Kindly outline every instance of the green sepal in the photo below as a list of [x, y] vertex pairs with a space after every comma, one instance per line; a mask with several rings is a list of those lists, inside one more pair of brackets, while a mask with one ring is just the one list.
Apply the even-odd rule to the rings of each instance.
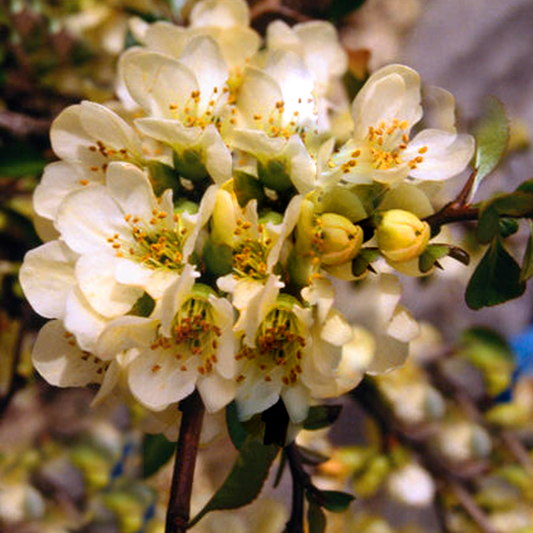
[[203, 161], [203, 153], [199, 149], [189, 148], [184, 150], [180, 153], [174, 152], [173, 157], [174, 168], [178, 172], [180, 176], [193, 182], [201, 182], [210, 176], [209, 175]]
[[147, 163], [150, 173], [150, 178], [155, 195], [159, 197], [168, 189], [172, 189], [175, 198], [178, 196], [181, 188], [179, 181], [179, 177], [174, 168], [158, 161], [151, 161]]
[[172, 457], [176, 447], [175, 443], [169, 441], [161, 434], [156, 435], [146, 434], [143, 439], [142, 446], [142, 456], [143, 458], [142, 473], [143, 478], [147, 478], [152, 476], [164, 466]]
[[225, 244], [215, 244], [210, 237], [205, 243], [203, 250], [203, 261], [207, 271], [217, 278], [223, 276], [232, 272], [233, 268], [233, 253], [231, 247]]
[[496, 168], [498, 164], [501, 160], [507, 148], [509, 140], [509, 123], [503, 103], [498, 99], [494, 97], [488, 97], [485, 102], [481, 117], [477, 125], [474, 129], [474, 135], [476, 139], [476, 150], [474, 160], [474, 167], [477, 171], [472, 188], [472, 195], [474, 194], [481, 181]]
[[488, 306], [493, 306], [521, 296], [525, 292], [526, 285], [520, 278], [520, 268], [512, 256], [506, 251], [499, 238], [495, 238], [478, 265], [468, 284], [465, 296], [467, 305], [472, 309], [476, 310]]
[[468, 265], [470, 260], [468, 253], [460, 248], [446, 244], [430, 244], [419, 258], [419, 268], [421, 272], [426, 273], [435, 265], [439, 267], [438, 260], [446, 256], [449, 256], [466, 265]]
[[265, 162], [258, 161], [257, 166], [258, 177], [263, 186], [275, 191], [283, 193], [288, 191], [293, 188], [293, 186], [287, 166], [287, 164], [284, 160], [278, 159], [271, 159]]
[[357, 277], [362, 275], [369, 269], [373, 269], [370, 265], [372, 262], [378, 259], [380, 255], [378, 249], [369, 247], [361, 250], [357, 256], [353, 259], [352, 264], [352, 274]]
[[304, 422], [304, 429], [309, 430], [318, 430], [332, 425], [338, 418], [342, 410], [342, 405], [319, 405], [310, 407], [308, 416]]
[[252, 175], [241, 171], [234, 171], [233, 184], [235, 193], [240, 207], [243, 208], [247, 205], [249, 201], [256, 199], [258, 203], [258, 207], [264, 203], [265, 195], [263, 187], [258, 179]]
[[155, 301], [148, 293], [144, 292], [142, 296], [137, 300], [128, 314], [134, 316], [149, 317], [155, 307]]
[[217, 510], [236, 509], [252, 503], [260, 493], [269, 473], [272, 464], [279, 452], [279, 448], [274, 445], [265, 445], [254, 440], [249, 440], [240, 448], [240, 453], [232, 469], [220, 488], [196, 516], [188, 523], [188, 529], [196, 524], [209, 512]]
[[315, 204], [315, 212], [319, 214], [326, 213], [334, 213], [343, 216], [354, 223], [365, 219], [368, 215], [362, 201], [356, 193], [348, 189], [338, 187], [329, 191], [320, 193], [310, 200]]

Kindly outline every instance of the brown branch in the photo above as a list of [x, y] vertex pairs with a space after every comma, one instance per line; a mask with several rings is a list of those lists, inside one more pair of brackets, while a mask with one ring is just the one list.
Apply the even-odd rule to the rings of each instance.
[[301, 464], [299, 455], [297, 451], [296, 445], [294, 442], [285, 448], [285, 452], [289, 465], [292, 478], [292, 499], [291, 514], [286, 526], [284, 533], [304, 533], [304, 485], [306, 481], [305, 477], [306, 475]]
[[462, 506], [484, 533], [495, 533], [486, 516], [465, 487], [464, 482], [479, 476], [480, 471], [453, 471], [435, 456], [425, 441], [414, 437], [402, 428], [395, 419], [371, 379], [365, 378], [357, 388], [352, 391], [351, 396], [379, 425], [384, 435], [393, 435], [401, 443], [415, 452], [423, 465], [439, 483], [452, 490]]
[[47, 136], [51, 125], [51, 119], [45, 118], [37, 118], [22, 114], [5, 110], [7, 111], [0, 111], [0, 129], [7, 131], [13, 136], [19, 138], [25, 138], [33, 135], [36, 136]]
[[176, 448], [176, 454], [169, 503], [167, 512], [165, 533], [185, 533], [190, 515], [190, 505], [194, 472], [205, 408], [197, 391], [196, 390], [179, 404], [182, 415], [179, 436]]

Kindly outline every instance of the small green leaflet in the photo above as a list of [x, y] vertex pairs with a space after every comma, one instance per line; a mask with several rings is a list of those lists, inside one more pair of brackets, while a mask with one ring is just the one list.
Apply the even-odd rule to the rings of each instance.
[[312, 406], [309, 411], [309, 413], [304, 423], [304, 429], [309, 430], [318, 430], [329, 426], [335, 422], [341, 413], [342, 407], [341, 405], [321, 405], [319, 406]]
[[331, 20], [335, 22], [339, 20], [353, 11], [361, 7], [365, 4], [366, 0], [333, 0], [330, 6], [329, 13]]
[[467, 287], [465, 296], [467, 305], [472, 309], [476, 310], [484, 307], [497, 305], [520, 296], [525, 291], [526, 285], [520, 278], [521, 271], [519, 266], [514, 259], [506, 250], [502, 244], [500, 238], [495, 238], [478, 265]]
[[324, 533], [326, 530], [326, 518], [324, 513], [321, 507], [317, 504], [310, 501], [308, 509], [307, 517], [309, 528], [309, 533]]
[[320, 491], [322, 499], [321, 505], [328, 510], [332, 512], [343, 512], [347, 509], [351, 502], [355, 499], [353, 495], [344, 492], [336, 491]]
[[507, 148], [509, 137], [509, 123], [504, 106], [500, 100], [495, 97], [488, 97], [485, 102], [481, 116], [476, 128], [474, 130], [474, 134], [476, 141], [476, 149], [474, 163], [474, 167], [477, 172], [470, 194], [470, 198], [473, 197], [481, 181], [489, 174], [493, 171], [501, 160]]
[[168, 440], [162, 435], [156, 435], [146, 434], [142, 443], [143, 463], [143, 478], [148, 478], [154, 474], [172, 458], [176, 445]]
[[522, 268], [520, 274], [520, 281], [526, 281], [530, 279], [533, 275], [533, 222], [529, 219], [530, 232], [530, 236], [528, 240], [527, 245], [522, 264]]
[[235, 401], [232, 401], [226, 408], [226, 423], [229, 435], [236, 449], [241, 449], [245, 442], [247, 438], [247, 434], [245, 429], [239, 420]]
[[249, 440], [240, 448], [240, 454], [231, 471], [220, 488], [204, 507], [190, 522], [188, 526], [190, 528], [209, 512], [217, 510], [234, 509], [247, 505], [254, 501], [259, 494], [269, 473], [270, 468], [279, 451], [279, 447], [272, 445], [266, 446], [255, 440]]

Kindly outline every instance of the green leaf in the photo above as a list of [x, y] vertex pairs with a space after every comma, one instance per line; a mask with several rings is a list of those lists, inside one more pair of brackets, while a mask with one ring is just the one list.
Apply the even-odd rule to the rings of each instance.
[[501, 218], [499, 221], [499, 232], [502, 238], [506, 238], [514, 234], [518, 231], [519, 227], [518, 223], [515, 219], [509, 218]]
[[528, 240], [525, 252], [520, 275], [520, 281], [526, 281], [530, 279], [533, 275], [533, 223], [530, 219], [529, 223], [530, 229], [530, 236]]
[[198, 514], [189, 522], [189, 528], [196, 524], [201, 518], [211, 511], [240, 508], [253, 502], [259, 494], [267, 477], [271, 466], [278, 453], [279, 447], [272, 445], [265, 445], [253, 440], [249, 440], [241, 447], [240, 454], [227, 478], [217, 492]]
[[27, 176], [35, 176], [41, 174], [47, 162], [39, 150], [37, 150], [31, 145], [27, 143], [18, 142], [0, 147], [0, 176], [15, 178]]
[[492, 243], [478, 265], [466, 289], [466, 304], [473, 309], [479, 309], [483, 307], [497, 305], [522, 295], [526, 287], [525, 283], [520, 280], [520, 268], [514, 259], [506, 250], [498, 237]]
[[474, 163], [474, 167], [477, 171], [471, 194], [473, 195], [482, 180], [495, 169], [505, 153], [509, 139], [509, 121], [506, 115], [505, 108], [501, 101], [494, 97], [490, 97], [486, 100], [481, 117], [474, 131], [474, 135], [476, 139], [476, 150]]
[[304, 429], [309, 430], [318, 430], [329, 426], [335, 422], [341, 413], [342, 405], [321, 405], [317, 406], [312, 406], [309, 411], [309, 413], [304, 423]]
[[477, 229], [477, 236], [479, 241], [484, 244], [491, 242], [499, 233], [499, 216], [497, 210], [492, 206], [484, 208], [480, 213]]
[[482, 243], [488, 243], [495, 237], [500, 234], [504, 235], [512, 228], [507, 222], [502, 226], [500, 217], [521, 217], [533, 215], [533, 194], [522, 191], [517, 191], [512, 193], [504, 194], [499, 195], [483, 203], [480, 209], [479, 219], [477, 232], [478, 238]]
[[142, 442], [143, 465], [143, 478], [147, 478], [153, 475], [170, 460], [174, 453], [176, 447], [175, 443], [169, 441], [162, 435], [154, 435], [146, 434]]
[[326, 529], [326, 518], [324, 513], [322, 509], [317, 503], [311, 502], [308, 508], [307, 518], [309, 527], [309, 533], [325, 533]]
[[239, 449], [243, 446], [245, 442], [247, 437], [247, 433], [245, 429], [241, 423], [238, 418], [237, 409], [235, 401], [232, 401], [226, 408], [226, 421], [228, 432], [233, 443], [236, 448]]
[[343, 512], [347, 509], [351, 502], [355, 499], [354, 496], [348, 493], [337, 491], [321, 491], [322, 501], [321, 503], [323, 507], [332, 512]]
[[334, 22], [336, 22], [353, 11], [360, 8], [365, 4], [366, 0], [333, 0], [330, 5], [329, 13], [330, 19]]

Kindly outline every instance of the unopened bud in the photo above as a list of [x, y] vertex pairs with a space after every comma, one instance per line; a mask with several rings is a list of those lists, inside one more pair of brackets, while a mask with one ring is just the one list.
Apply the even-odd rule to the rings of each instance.
[[377, 241], [380, 252], [388, 259], [395, 262], [402, 262], [411, 260], [421, 255], [427, 246], [430, 236], [430, 228], [428, 224], [422, 221], [413, 214], [407, 211], [396, 209], [392, 209], [383, 214], [377, 228]]
[[224, 244], [233, 247], [235, 239], [234, 230], [237, 226], [235, 208], [235, 203], [231, 193], [223, 189], [218, 189], [215, 204], [212, 216], [212, 228], [211, 237], [214, 244]]
[[340, 265], [352, 260], [357, 255], [361, 248], [363, 241], [363, 232], [361, 228], [355, 225], [343, 216], [332, 213], [326, 213], [320, 216], [321, 232], [321, 260], [323, 264], [331, 266]]

